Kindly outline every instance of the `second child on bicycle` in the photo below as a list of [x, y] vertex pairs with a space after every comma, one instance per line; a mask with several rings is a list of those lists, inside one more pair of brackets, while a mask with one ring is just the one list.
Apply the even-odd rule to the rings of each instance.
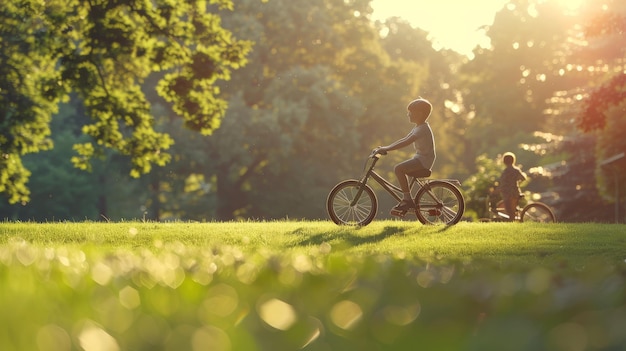
[[406, 147], [412, 143], [415, 149], [415, 153], [413, 157], [397, 164], [394, 169], [399, 185], [403, 193], [403, 198], [392, 210], [392, 214], [399, 212], [405, 212], [410, 209], [415, 208], [415, 204], [411, 196], [408, 181], [408, 174], [425, 170], [430, 171], [434, 163], [436, 157], [434, 136], [431, 127], [427, 121], [432, 111], [432, 106], [430, 102], [420, 97], [408, 103], [407, 110], [407, 116], [410, 122], [416, 124], [407, 136], [396, 141], [390, 145], [378, 147], [375, 151], [381, 154]]
[[509, 220], [514, 220], [517, 207], [521, 194], [521, 190], [519, 186], [519, 182], [526, 180], [526, 175], [520, 168], [516, 166], [516, 157], [514, 153], [510, 152], [506, 152], [503, 156], [502, 160], [505, 165], [505, 168], [501, 174], [497, 190], [499, 191], [504, 203], [505, 211], [509, 216]]

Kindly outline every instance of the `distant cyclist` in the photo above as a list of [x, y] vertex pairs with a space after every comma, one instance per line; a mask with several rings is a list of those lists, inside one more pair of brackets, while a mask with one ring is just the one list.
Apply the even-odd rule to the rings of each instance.
[[506, 152], [503, 156], [503, 163], [505, 164], [505, 168], [501, 174], [497, 190], [499, 191], [502, 197], [506, 213], [509, 215], [509, 220], [514, 220], [517, 206], [521, 194], [521, 190], [519, 186], [519, 182], [526, 180], [526, 175], [520, 168], [516, 166], [516, 156], [511, 152]]
[[403, 198], [392, 210], [392, 215], [396, 211], [406, 211], [415, 207], [415, 205], [410, 193], [407, 175], [416, 171], [431, 170], [436, 157], [434, 136], [431, 128], [427, 121], [432, 111], [432, 106], [430, 102], [420, 97], [408, 103], [407, 110], [407, 114], [409, 121], [415, 125], [407, 136], [387, 146], [378, 147], [376, 151], [382, 154], [391, 151], [403, 148], [413, 143], [415, 150], [415, 155], [411, 158], [396, 165], [394, 169], [399, 185], [403, 193]]

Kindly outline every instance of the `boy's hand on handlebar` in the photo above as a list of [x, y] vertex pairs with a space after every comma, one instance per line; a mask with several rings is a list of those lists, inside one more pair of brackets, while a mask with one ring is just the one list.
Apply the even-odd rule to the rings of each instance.
[[372, 153], [373, 154], [377, 154], [386, 155], [388, 151], [385, 147], [380, 146], [380, 147], [375, 148]]

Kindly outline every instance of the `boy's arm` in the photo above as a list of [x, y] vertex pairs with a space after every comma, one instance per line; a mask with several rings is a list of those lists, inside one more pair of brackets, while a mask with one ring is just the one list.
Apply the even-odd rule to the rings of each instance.
[[526, 174], [523, 171], [519, 170], [519, 180], [522, 181], [526, 180], [527, 178]]
[[402, 138], [387, 146], [383, 146], [378, 148], [379, 151], [383, 151], [384, 152], [396, 150], [405, 147], [409, 145], [413, 142], [415, 138], [415, 134], [411, 133], [409, 133], [406, 137]]

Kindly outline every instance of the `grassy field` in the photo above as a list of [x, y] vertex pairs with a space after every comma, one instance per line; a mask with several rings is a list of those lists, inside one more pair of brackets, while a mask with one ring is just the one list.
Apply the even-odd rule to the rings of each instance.
[[203, 223], [0, 223], [0, 350], [372, 350], [626, 350], [626, 225], [579, 224], [461, 223], [455, 226], [423, 226], [415, 222], [379, 221], [362, 228], [341, 227], [325, 221], [312, 222], [284, 221], [274, 222]]

